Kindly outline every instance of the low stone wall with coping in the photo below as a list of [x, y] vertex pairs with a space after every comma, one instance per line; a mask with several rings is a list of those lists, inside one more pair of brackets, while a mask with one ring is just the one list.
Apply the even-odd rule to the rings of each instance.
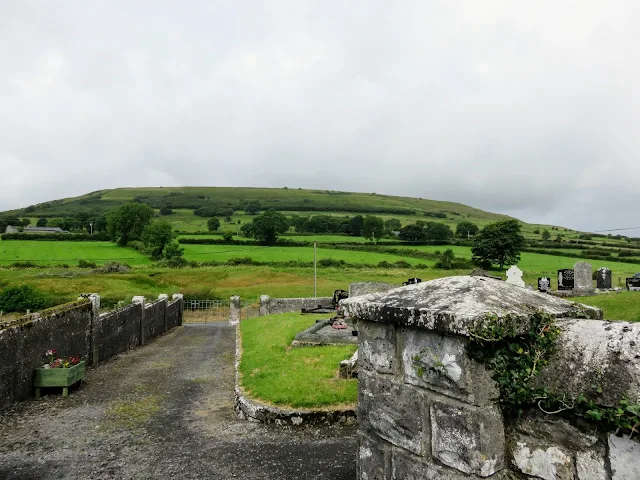
[[540, 387], [546, 387], [565, 402], [568, 412], [581, 393], [588, 395], [595, 408], [616, 408], [625, 402], [637, 405], [640, 401], [640, 324], [602, 321], [600, 310], [483, 277], [449, 277], [391, 290], [387, 292], [350, 298], [342, 303], [347, 312], [358, 321], [360, 339], [358, 362], [359, 389], [358, 412], [359, 432], [358, 479], [445, 479], [450, 480], [475, 478], [510, 479], [523, 478], [598, 480], [640, 479], [640, 442], [582, 421], [572, 421], [570, 415], [551, 415], [534, 406], [521, 416], [504, 415], [500, 401], [500, 390], [487, 367], [470, 356], [468, 348], [473, 337], [498, 325], [509, 325], [509, 338], [529, 332], [535, 312], [544, 312], [560, 330], [556, 342], [557, 350], [533, 381]]
[[100, 297], [96, 294], [82, 296], [76, 301], [23, 317], [14, 322], [8, 327], [0, 330], [0, 410], [33, 395], [33, 379], [35, 370], [44, 364], [44, 352], [54, 348], [59, 356], [64, 357], [80, 355], [89, 365], [94, 365], [120, 353], [142, 345], [147, 341], [182, 323], [183, 302], [181, 295], [174, 295], [174, 300], [169, 304], [167, 295], [161, 295], [160, 299], [145, 309], [145, 297], [135, 297], [133, 304], [100, 315]]
[[260, 298], [260, 316], [271, 314], [275, 314], [293, 312], [299, 312], [303, 309], [311, 309], [320, 306], [327, 307], [331, 307], [333, 297], [319, 297], [285, 298], [273, 298], [263, 294]]

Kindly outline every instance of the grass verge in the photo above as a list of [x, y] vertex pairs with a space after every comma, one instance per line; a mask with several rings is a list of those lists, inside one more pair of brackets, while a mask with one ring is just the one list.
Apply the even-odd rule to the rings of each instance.
[[302, 408], [322, 407], [327, 408], [353, 405], [357, 399], [357, 379], [338, 379], [339, 362], [350, 357], [357, 349], [356, 345], [305, 347], [290, 347], [296, 334], [314, 324], [317, 319], [327, 318], [327, 315], [303, 316], [296, 312], [258, 317], [242, 321], [240, 327], [242, 342], [242, 357], [240, 365], [240, 384], [246, 393], [258, 400], [281, 407]]

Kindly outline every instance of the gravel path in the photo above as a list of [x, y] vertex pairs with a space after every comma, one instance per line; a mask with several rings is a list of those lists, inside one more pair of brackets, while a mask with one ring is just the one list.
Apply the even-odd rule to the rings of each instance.
[[124, 354], [87, 372], [86, 383], [64, 398], [57, 394], [46, 395], [42, 399], [24, 402], [0, 413], [0, 479], [138, 479], [161, 478], [202, 479], [355, 479], [355, 427], [335, 427], [292, 429], [250, 423], [238, 420], [233, 413], [234, 357], [234, 329], [223, 323], [200, 326], [192, 325], [181, 327], [144, 347]]

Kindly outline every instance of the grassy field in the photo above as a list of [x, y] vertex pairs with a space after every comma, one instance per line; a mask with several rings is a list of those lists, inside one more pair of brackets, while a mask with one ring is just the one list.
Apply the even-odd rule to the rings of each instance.
[[600, 294], [595, 296], [585, 297], [576, 297], [572, 299], [577, 302], [599, 307], [603, 310], [606, 319], [617, 320], [623, 320], [636, 322], [640, 322], [640, 292], [634, 292], [624, 291], [620, 293]]
[[[230, 245], [188, 245], [181, 245], [185, 250], [184, 255], [187, 260], [205, 261], [212, 260], [223, 262], [233, 258], [249, 257], [258, 262], [284, 262], [288, 261], [313, 262], [313, 247], [273, 247]], [[324, 259], [342, 260], [354, 264], [376, 265], [382, 261], [393, 262], [404, 260], [410, 264], [429, 264], [428, 260], [419, 259], [374, 252], [363, 252], [347, 250], [337, 250], [326, 248], [317, 248], [317, 260]]]
[[[606, 261], [592, 260], [585, 258], [576, 258], [541, 254], [535, 253], [523, 252], [518, 266], [524, 273], [523, 278], [526, 282], [537, 286], [537, 278], [541, 276], [547, 276], [551, 277], [552, 283], [552, 288], [557, 288], [557, 270], [565, 268], [573, 268], [576, 262], [584, 261], [592, 264], [594, 270], [602, 266], [606, 266], [612, 270], [612, 276], [613, 286], [625, 286], [625, 278], [631, 276], [635, 273], [640, 271], [640, 265], [616, 261]], [[456, 257], [470, 259], [472, 256], [470, 247], [460, 246], [418, 246], [414, 247], [400, 246], [397, 248], [412, 248], [417, 250], [430, 252], [443, 251], [450, 248], [454, 253]], [[575, 254], [580, 250], [574, 250]], [[503, 274], [503, 278], [507, 277]]]
[[242, 356], [240, 367], [240, 384], [251, 397], [271, 404], [296, 408], [353, 406], [357, 399], [357, 379], [338, 379], [338, 370], [339, 362], [348, 358], [358, 349], [356, 345], [337, 346], [291, 347], [291, 343], [297, 333], [313, 325], [316, 319], [326, 318], [326, 316], [303, 316], [298, 313], [271, 315], [241, 321]]
[[133, 265], [141, 265], [150, 264], [151, 260], [145, 256], [131, 249], [124, 248], [110, 242], [68, 242], [46, 241], [0, 241], [0, 266], [10, 265], [15, 262], [29, 262], [46, 265], [55, 264], [67, 264], [71, 266], [76, 265], [80, 259], [101, 264], [111, 261], [116, 261]]

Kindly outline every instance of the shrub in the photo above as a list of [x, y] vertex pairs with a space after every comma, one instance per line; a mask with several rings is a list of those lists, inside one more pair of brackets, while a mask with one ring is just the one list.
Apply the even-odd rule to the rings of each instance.
[[95, 262], [87, 261], [82, 259], [78, 261], [78, 267], [81, 268], [96, 268], [97, 266]]
[[340, 267], [345, 266], [346, 262], [344, 260], [340, 260], [329, 258], [322, 258], [317, 261], [317, 266], [324, 268]]
[[225, 231], [227, 232], [223, 232], [222, 236], [224, 241], [227, 242], [231, 242], [233, 239], [233, 233], [231, 232]]
[[12, 268], [24, 269], [31, 268], [40, 268], [40, 266], [30, 261], [18, 261], [20, 262], [15, 262], [9, 265]]
[[162, 208], [161, 206], [159, 213], [164, 216], [173, 214], [173, 210], [169, 207], [167, 206], [163, 206]]
[[129, 241], [126, 246], [135, 250], [140, 251], [145, 251], [145, 245], [142, 241], [134, 240], [133, 241]]
[[252, 258], [250, 257], [237, 257], [235, 258], [230, 258], [227, 262], [227, 264], [232, 265], [251, 265], [254, 263]]
[[170, 268], [183, 268], [187, 266], [189, 262], [185, 258], [181, 256], [173, 256], [175, 257], [166, 258], [159, 261], [158, 265]]
[[44, 294], [40, 291], [28, 285], [18, 285], [20, 286], [8, 287], [0, 292], [0, 311], [9, 312], [25, 312], [28, 310], [37, 310], [42, 309], [48, 306], [48, 301]]

